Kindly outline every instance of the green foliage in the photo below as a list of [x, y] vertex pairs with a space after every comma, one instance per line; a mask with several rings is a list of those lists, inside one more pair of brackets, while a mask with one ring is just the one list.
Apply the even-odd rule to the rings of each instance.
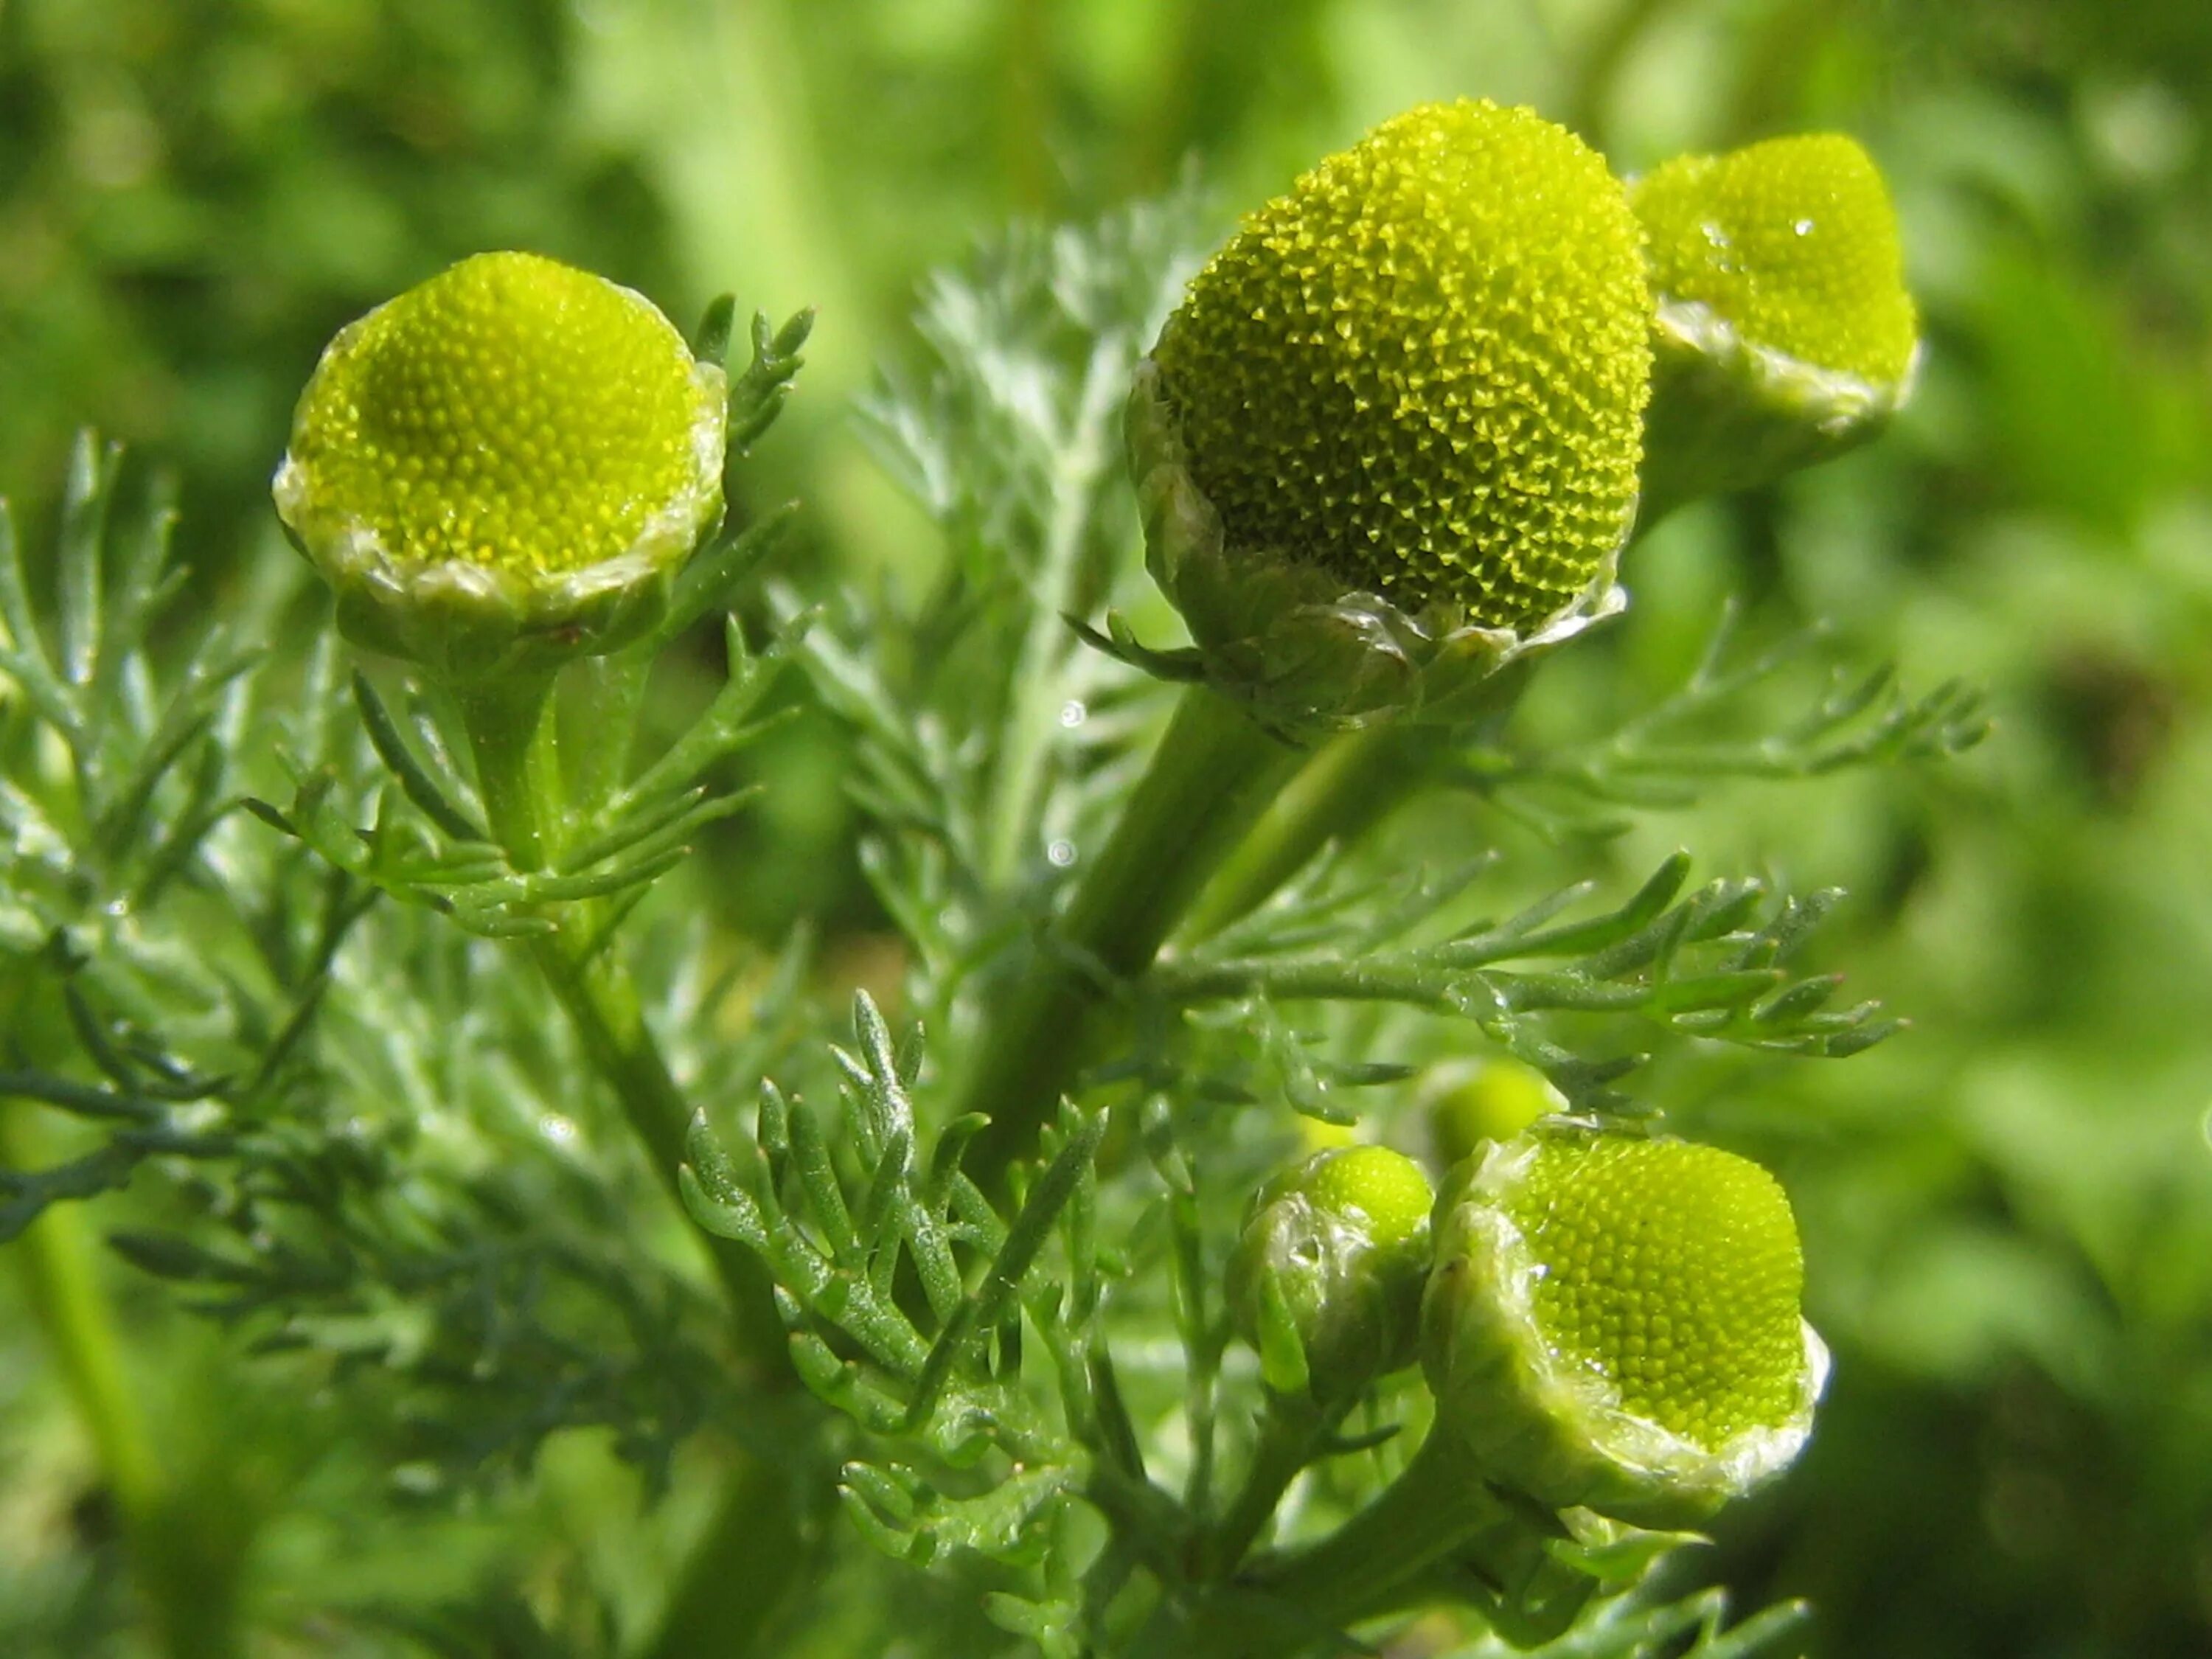
[[[394, 1413], [379, 1433], [404, 1490], [431, 1490], [527, 1462], [547, 1434], [586, 1423], [611, 1428], [625, 1455], [661, 1474], [677, 1442], [723, 1410], [698, 1290], [624, 1223], [627, 1158], [605, 1143], [615, 1128], [573, 1085], [582, 1064], [548, 994], [469, 938], [542, 931], [548, 901], [636, 891], [668, 867], [684, 836], [741, 802], [695, 781], [738, 742], [760, 673], [739, 650], [730, 695], [616, 798], [574, 859], [550, 872], [514, 873], [483, 841], [435, 720], [414, 699], [411, 741], [369, 682], [356, 672], [349, 697], [334, 640], [282, 665], [227, 643], [258, 627], [249, 615], [156, 667], [145, 639], [179, 588], [163, 556], [165, 499], [136, 513], [116, 508], [117, 456], [85, 442], [73, 468], [52, 628], [29, 609], [18, 551], [0, 519], [9, 698], [4, 708], [8, 987], [14, 1035], [4, 1089], [82, 1123], [35, 1162], [0, 1172], [0, 1223], [12, 1239], [51, 1205], [125, 1186], [150, 1164], [169, 1194], [141, 1226], [111, 1235], [121, 1256], [236, 1330], [252, 1352], [314, 1352]], [[716, 987], [669, 984], [667, 1010], [704, 1028], [718, 1016]], [[760, 1050], [715, 1043], [716, 1076], [740, 1079]], [[246, 793], [289, 775], [299, 785], [289, 816]], [[256, 607], [269, 620], [299, 605], [281, 579]], [[48, 1136], [23, 1134], [10, 1147], [46, 1152]]]
[[1630, 826], [1620, 809], [1678, 809], [1692, 805], [1728, 779], [1812, 779], [1860, 766], [1881, 766], [1959, 754], [1984, 739], [1990, 729], [1981, 694], [1962, 680], [1951, 680], [1916, 699], [1903, 696], [1888, 665], [1854, 676], [1839, 665], [1832, 667], [1816, 695], [1794, 719], [1769, 706], [1788, 690], [1785, 672], [1812, 657], [1828, 629], [1813, 627], [1741, 660], [1731, 660], [1741, 617], [1731, 600], [1686, 678], [1608, 731], [1519, 753], [1502, 744], [1470, 744], [1461, 749], [1451, 780], [1547, 836], [1618, 834]]
[[[921, 1060], [916, 1048], [899, 1056], [874, 1005], [862, 995], [854, 1015], [859, 1054], [836, 1050], [853, 1180], [841, 1179], [830, 1137], [811, 1111], [764, 1085], [752, 1138], [759, 1165], [750, 1180], [701, 1118], [693, 1130], [684, 1197], [700, 1224], [760, 1251], [775, 1268], [794, 1365], [809, 1390], [868, 1431], [867, 1453], [844, 1464], [838, 1493], [861, 1535], [890, 1558], [925, 1567], [942, 1554], [967, 1550], [1030, 1571], [1022, 1594], [1002, 1589], [986, 1605], [993, 1622], [1018, 1632], [1057, 1632], [1046, 1650], [1075, 1653], [1067, 1499], [1082, 1493], [1108, 1513], [1136, 1516], [1156, 1528], [1170, 1500], [1146, 1486], [1099, 1324], [1096, 1158], [1106, 1119], [1067, 1113], [1013, 1212], [1003, 1217], [959, 1168], [960, 1150], [976, 1126], [956, 1121], [941, 1137], [919, 1127], [908, 1092]], [[1023, 1361], [1024, 1318], [1046, 1342], [1060, 1386], [1056, 1409], [1032, 1395]], [[911, 1316], [897, 1301], [902, 1264], [908, 1264], [923, 1307]], [[1048, 1245], [1055, 1259], [1049, 1273], [1039, 1262]], [[841, 1358], [835, 1337], [859, 1351]]]
[[[0, 568], [0, 1651], [76, 1656], [174, 1650], [159, 1585], [199, 1586], [275, 1652], [975, 1652], [1156, 1638], [1246, 1564], [1303, 1560], [1401, 1469], [1425, 1424], [1419, 1390], [1384, 1388], [1327, 1425], [1279, 1421], [1219, 1293], [1247, 1194], [1344, 1124], [1419, 1152], [1425, 1107], [1473, 1054], [1520, 1054], [1616, 1131], [1657, 1118], [1773, 1166], [1804, 1226], [1809, 1310], [1838, 1364], [1806, 1462], [1696, 1553], [1669, 1534], [1553, 1538], [1516, 1583], [1438, 1566], [1403, 1650], [1474, 1655], [2143, 1655], [2203, 1647], [2212, 1173], [2203, 1157], [2207, 628], [2206, 167], [2212, 35], [2191, 5], [1637, 3], [1474, 9], [1425, 0], [1007, 6], [471, 0], [377, 6], [20, 0], [0, 11], [0, 478], [16, 497]], [[1253, 904], [1214, 903], [1147, 972], [1112, 979], [1056, 1141], [1006, 1188], [953, 1179], [978, 1017], [1050, 966], [1070, 884], [1091, 868], [1166, 713], [1164, 695], [1059, 620], [1174, 629], [1141, 577], [1116, 426], [1127, 369], [1230, 216], [1396, 108], [1462, 94], [1535, 102], [1631, 171], [1793, 131], [1851, 131], [1888, 177], [1929, 345], [1920, 398], [1878, 445], [1775, 489], [1683, 507], [1625, 556], [1633, 605], [1421, 762], [1431, 787], [1385, 822], [1341, 822]], [[639, 709], [634, 745], [579, 743], [558, 855], [526, 870], [498, 848], [455, 710], [386, 665], [350, 661], [270, 532], [264, 486], [313, 353], [336, 325], [469, 252], [541, 248], [678, 303], [732, 283], [760, 304], [824, 307], [805, 389], [753, 456], [805, 340], [759, 322], [731, 414], [730, 526], [647, 652], [563, 688], [570, 735], [604, 692]], [[776, 1222], [788, 1330], [830, 1396], [781, 1384], [732, 1312], [725, 1264], [664, 1199], [695, 1106], [694, 1182]], [[581, 935], [585, 993], [624, 987], [686, 1108], [643, 1137], [538, 955]], [[98, 1352], [41, 1298], [71, 1260], [100, 1297], [161, 1478], [137, 1485], [96, 1410]], [[1190, 150], [1216, 195], [960, 249], [1016, 210], [1070, 218], [1168, 185]], [[1061, 1151], [1096, 1139], [1027, 1265], [1000, 1238]], [[155, 481], [66, 436], [90, 422], [180, 465], [175, 555]], [[919, 514], [870, 478], [841, 410], [880, 361], [865, 428]], [[789, 1146], [757, 1151], [763, 1079], [780, 1085]], [[782, 1511], [804, 1555], [722, 1520]], [[738, 315], [724, 305], [696, 338], [717, 358]]]

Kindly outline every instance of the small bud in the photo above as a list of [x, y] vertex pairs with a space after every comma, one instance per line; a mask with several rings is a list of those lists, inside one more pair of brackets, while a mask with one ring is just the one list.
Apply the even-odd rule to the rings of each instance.
[[1324, 1150], [1273, 1178], [1256, 1194], [1228, 1269], [1228, 1304], [1242, 1334], [1261, 1352], [1267, 1382], [1280, 1393], [1309, 1390], [1316, 1400], [1334, 1404], [1349, 1400], [1376, 1378], [1413, 1363], [1423, 1282], [1428, 1269], [1431, 1189], [1419, 1166], [1399, 1153], [1369, 1145]]
[[1184, 614], [1217, 688], [1296, 719], [1349, 724], [1434, 707], [1527, 647], [1569, 634], [1617, 603], [1613, 566], [1636, 513], [1640, 423], [1650, 372], [1649, 307], [1637, 224], [1604, 161], [1571, 134], [1525, 110], [1464, 100], [1414, 107], [1321, 164], [1255, 214], [1199, 274], [1137, 378], [1128, 432], [1154, 574]]
[[1422, 1097], [1437, 1166], [1449, 1170], [1491, 1144], [1515, 1138], [1543, 1117], [1566, 1110], [1568, 1102], [1539, 1072], [1515, 1059], [1496, 1055], [1484, 1060], [1449, 1061], [1433, 1070], [1425, 1084]]
[[1806, 1441], [1827, 1366], [1825, 1349], [1800, 1315], [1803, 1267], [1793, 1215], [1779, 1185], [1760, 1167], [1732, 1153], [1680, 1140], [1534, 1134], [1495, 1147], [1456, 1173], [1437, 1209], [1437, 1260], [1423, 1303], [1421, 1349], [1441, 1430], [1455, 1435], [1487, 1475], [1554, 1508], [1578, 1505], [1644, 1526], [1688, 1525], [1787, 1468]]
[[1646, 229], [1656, 309], [1655, 390], [1647, 429], [1647, 493], [1660, 509], [1696, 495], [1758, 483], [1842, 452], [1871, 437], [1909, 397], [1918, 352], [1917, 313], [1904, 284], [1896, 217], [1878, 169], [1856, 141], [1838, 134], [1774, 139], [1718, 156], [1686, 155], [1664, 164], [1631, 186], [1630, 200]]
[[337, 592], [339, 623], [361, 644], [416, 659], [456, 683], [501, 672], [516, 662], [610, 650], [648, 629], [665, 606], [667, 582], [720, 514], [726, 387], [720, 367], [695, 362], [677, 329], [641, 295], [537, 255], [497, 252], [465, 259], [347, 326], [327, 348], [302, 396], [273, 494], [288, 530]]

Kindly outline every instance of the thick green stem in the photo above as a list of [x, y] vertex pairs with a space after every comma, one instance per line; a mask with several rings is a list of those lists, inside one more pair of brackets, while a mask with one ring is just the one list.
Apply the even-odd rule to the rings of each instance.
[[557, 763], [558, 724], [550, 719], [550, 675], [498, 681], [463, 690], [456, 695], [474, 757], [477, 784], [491, 835], [516, 870], [544, 869], [552, 856], [560, 827], [562, 797]]
[[1262, 730], [1236, 706], [1200, 686], [1188, 689], [1114, 832], [1048, 938], [1047, 957], [1017, 986], [1005, 988], [987, 1014], [958, 1109], [984, 1113], [992, 1121], [971, 1149], [969, 1168], [988, 1187], [1012, 1161], [1030, 1152], [1081, 1062], [1087, 1027], [1114, 983], [1145, 970], [1208, 877], [1235, 847], [1301, 761], [1302, 752]]
[[1295, 1601], [1320, 1625], [1340, 1627], [1396, 1607], [1406, 1591], [1446, 1557], [1485, 1554], [1523, 1542], [1528, 1533], [1527, 1522], [1484, 1485], [1455, 1449], [1433, 1433], [1398, 1477], [1377, 1498], [1330, 1537], [1313, 1547], [1264, 1562], [1244, 1580], [1248, 1587], [1282, 1595]]
[[[48, 1210], [23, 1233], [16, 1246], [33, 1313], [43, 1330], [68, 1395], [93, 1444], [103, 1481], [120, 1517], [136, 1577], [162, 1651], [177, 1659], [229, 1659], [243, 1651], [237, 1629], [237, 1581], [244, 1541], [236, 1525], [200, 1528], [167, 1474], [125, 1374], [122, 1347], [99, 1276], [95, 1252], [78, 1206], [65, 1203]], [[27, 1164], [36, 1160], [22, 1109], [0, 1107], [0, 1164]]]
[[1210, 938], [1262, 904], [1332, 841], [1352, 845], [1421, 790], [1440, 761], [1472, 733], [1492, 729], [1515, 708], [1528, 678], [1526, 664], [1510, 666], [1489, 682], [1468, 726], [1387, 725], [1340, 737], [1323, 747], [1281, 792], [1279, 797], [1194, 906], [1183, 933], [1193, 942]]
[[[679, 1178], [691, 1109], [644, 1017], [641, 999], [620, 955], [594, 942], [603, 908], [588, 902], [559, 907], [559, 930], [532, 939], [531, 952], [576, 1035], [592, 1069], [611, 1089], [662, 1189], [681, 1212]], [[653, 1652], [674, 1659], [709, 1650], [735, 1658], [755, 1650], [775, 1610], [793, 1588], [805, 1583], [817, 1546], [801, 1528], [782, 1474], [757, 1460], [744, 1457], [731, 1472], [720, 1515], [672, 1604]], [[540, 869], [557, 856], [569, 808], [559, 761], [559, 728], [547, 682], [483, 690], [460, 698], [489, 830], [518, 869]], [[736, 1351], [760, 1369], [756, 1382], [775, 1388], [796, 1382], [785, 1359], [785, 1337], [765, 1264], [743, 1244], [687, 1229], [706, 1249], [727, 1297]], [[626, 746], [641, 678], [617, 666], [600, 674], [579, 724], [586, 746]], [[576, 769], [582, 787], [597, 797], [617, 782], [620, 769], [603, 755]]]
[[[532, 953], [580, 1042], [592, 1068], [612, 1090], [665, 1194], [682, 1211], [679, 1176], [692, 1109], [647, 1024], [635, 985], [619, 958], [603, 950], [587, 957], [589, 927], [539, 937], [532, 942]], [[757, 1382], [786, 1380], [785, 1333], [774, 1305], [772, 1279], [760, 1258], [741, 1243], [686, 1229], [702, 1242], [727, 1296], [740, 1353], [766, 1369]]]
[[[532, 952], [580, 1041], [593, 1070], [612, 1089], [664, 1191], [681, 1208], [678, 1179], [691, 1108], [647, 1026], [635, 988], [619, 960], [604, 951], [590, 960], [584, 959], [585, 940], [566, 931], [533, 940]], [[730, 1299], [734, 1325], [744, 1353], [781, 1377], [785, 1337], [774, 1305], [770, 1277], [757, 1255], [738, 1243], [701, 1234]]]
[[1368, 1506], [1327, 1539], [1308, 1548], [1266, 1558], [1155, 1631], [1140, 1654], [1187, 1659], [1261, 1659], [1310, 1647], [1325, 1634], [1414, 1605], [1439, 1564], [1456, 1562], [1492, 1584], [1511, 1585], [1522, 1580], [1542, 1553], [1542, 1538], [1528, 1519], [1482, 1482], [1463, 1455], [1433, 1433], [1395, 1480]]
[[1221, 1577], [1236, 1570], [1274, 1513], [1290, 1484], [1309, 1463], [1340, 1418], [1341, 1412], [1324, 1413], [1307, 1397], [1291, 1398], [1270, 1393], [1251, 1462], [1237, 1495], [1206, 1538], [1202, 1566], [1203, 1577]]
[[555, 716], [561, 723], [562, 773], [570, 802], [581, 815], [598, 811], [629, 778], [637, 720], [653, 663], [651, 653], [633, 649], [591, 658], [573, 665]]
[[1434, 727], [1385, 726], [1340, 737], [1322, 749], [1291, 782], [1194, 906], [1184, 932], [1192, 941], [1209, 938], [1261, 905], [1332, 841], [1348, 845], [1358, 840], [1415, 793], [1447, 735]]
[[647, 1653], [651, 1659], [700, 1659], [700, 1656], [735, 1656], [760, 1650], [786, 1613], [810, 1589], [823, 1540], [804, 1526], [794, 1508], [791, 1482], [783, 1471], [743, 1455], [729, 1477], [717, 1516], [686, 1565]]

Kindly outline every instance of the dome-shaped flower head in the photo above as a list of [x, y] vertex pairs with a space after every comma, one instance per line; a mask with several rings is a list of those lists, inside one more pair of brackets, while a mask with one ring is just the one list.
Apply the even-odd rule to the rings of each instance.
[[608, 650], [651, 623], [669, 579], [719, 515], [726, 397], [721, 368], [696, 361], [676, 328], [639, 294], [532, 253], [492, 252], [465, 259], [347, 326], [327, 348], [302, 396], [274, 494], [291, 535], [338, 592], [340, 623], [363, 644], [412, 656], [457, 679], [491, 672], [522, 651]]
[[1761, 1167], [1731, 1153], [1682, 1141], [1538, 1133], [1495, 1147], [1457, 1172], [1437, 1209], [1437, 1264], [1424, 1300], [1421, 1355], [1443, 1431], [1455, 1435], [1487, 1475], [1555, 1508], [1577, 1504], [1639, 1525], [1689, 1524], [1789, 1466], [1806, 1439], [1827, 1364], [1825, 1350], [1800, 1314], [1803, 1267], [1794, 1218], [1779, 1185]]
[[1695, 483], [1705, 488], [1736, 487], [1825, 457], [1869, 437], [1909, 395], [1918, 349], [1917, 312], [1904, 283], [1897, 221], [1879, 169], [1852, 138], [1827, 134], [1778, 138], [1723, 155], [1677, 157], [1632, 185], [1629, 198], [1647, 233], [1656, 312], [1657, 389], [1650, 427], [1656, 462], [1670, 465], [1692, 414], [1713, 428], [1694, 434], [1703, 451]]
[[1130, 411], [1133, 464], [1146, 503], [1152, 568], [1184, 613], [1221, 689], [1352, 720], [1435, 702], [1443, 688], [1421, 680], [1433, 658], [1479, 668], [1613, 600], [1613, 563], [1636, 514], [1641, 422], [1650, 371], [1649, 304], [1637, 222], [1602, 160], [1570, 133], [1528, 111], [1464, 100], [1419, 106], [1386, 122], [1255, 213], [1197, 276], [1140, 374]]
[[1227, 1302], [1241, 1333], [1261, 1352], [1268, 1383], [1284, 1393], [1307, 1391], [1324, 1404], [1346, 1401], [1376, 1378], [1413, 1363], [1421, 1290], [1428, 1268], [1431, 1189], [1419, 1166], [1396, 1152], [1369, 1145], [1325, 1149], [1273, 1177], [1255, 1194], [1227, 1272]]

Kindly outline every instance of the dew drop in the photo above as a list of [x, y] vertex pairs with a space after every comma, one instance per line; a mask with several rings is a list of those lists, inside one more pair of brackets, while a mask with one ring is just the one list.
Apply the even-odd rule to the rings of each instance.
[[540, 1133], [548, 1139], [559, 1146], [567, 1146], [574, 1142], [578, 1134], [577, 1126], [572, 1120], [558, 1115], [548, 1114], [541, 1117], [538, 1127]]
[[1063, 869], [1072, 866], [1075, 862], [1078, 855], [1077, 849], [1073, 842], [1065, 839], [1055, 839], [1048, 846], [1047, 854], [1048, 860], [1054, 867]]
[[1080, 699], [1071, 699], [1063, 705], [1059, 716], [1060, 726], [1071, 730], [1082, 726], [1087, 718], [1087, 708]]

